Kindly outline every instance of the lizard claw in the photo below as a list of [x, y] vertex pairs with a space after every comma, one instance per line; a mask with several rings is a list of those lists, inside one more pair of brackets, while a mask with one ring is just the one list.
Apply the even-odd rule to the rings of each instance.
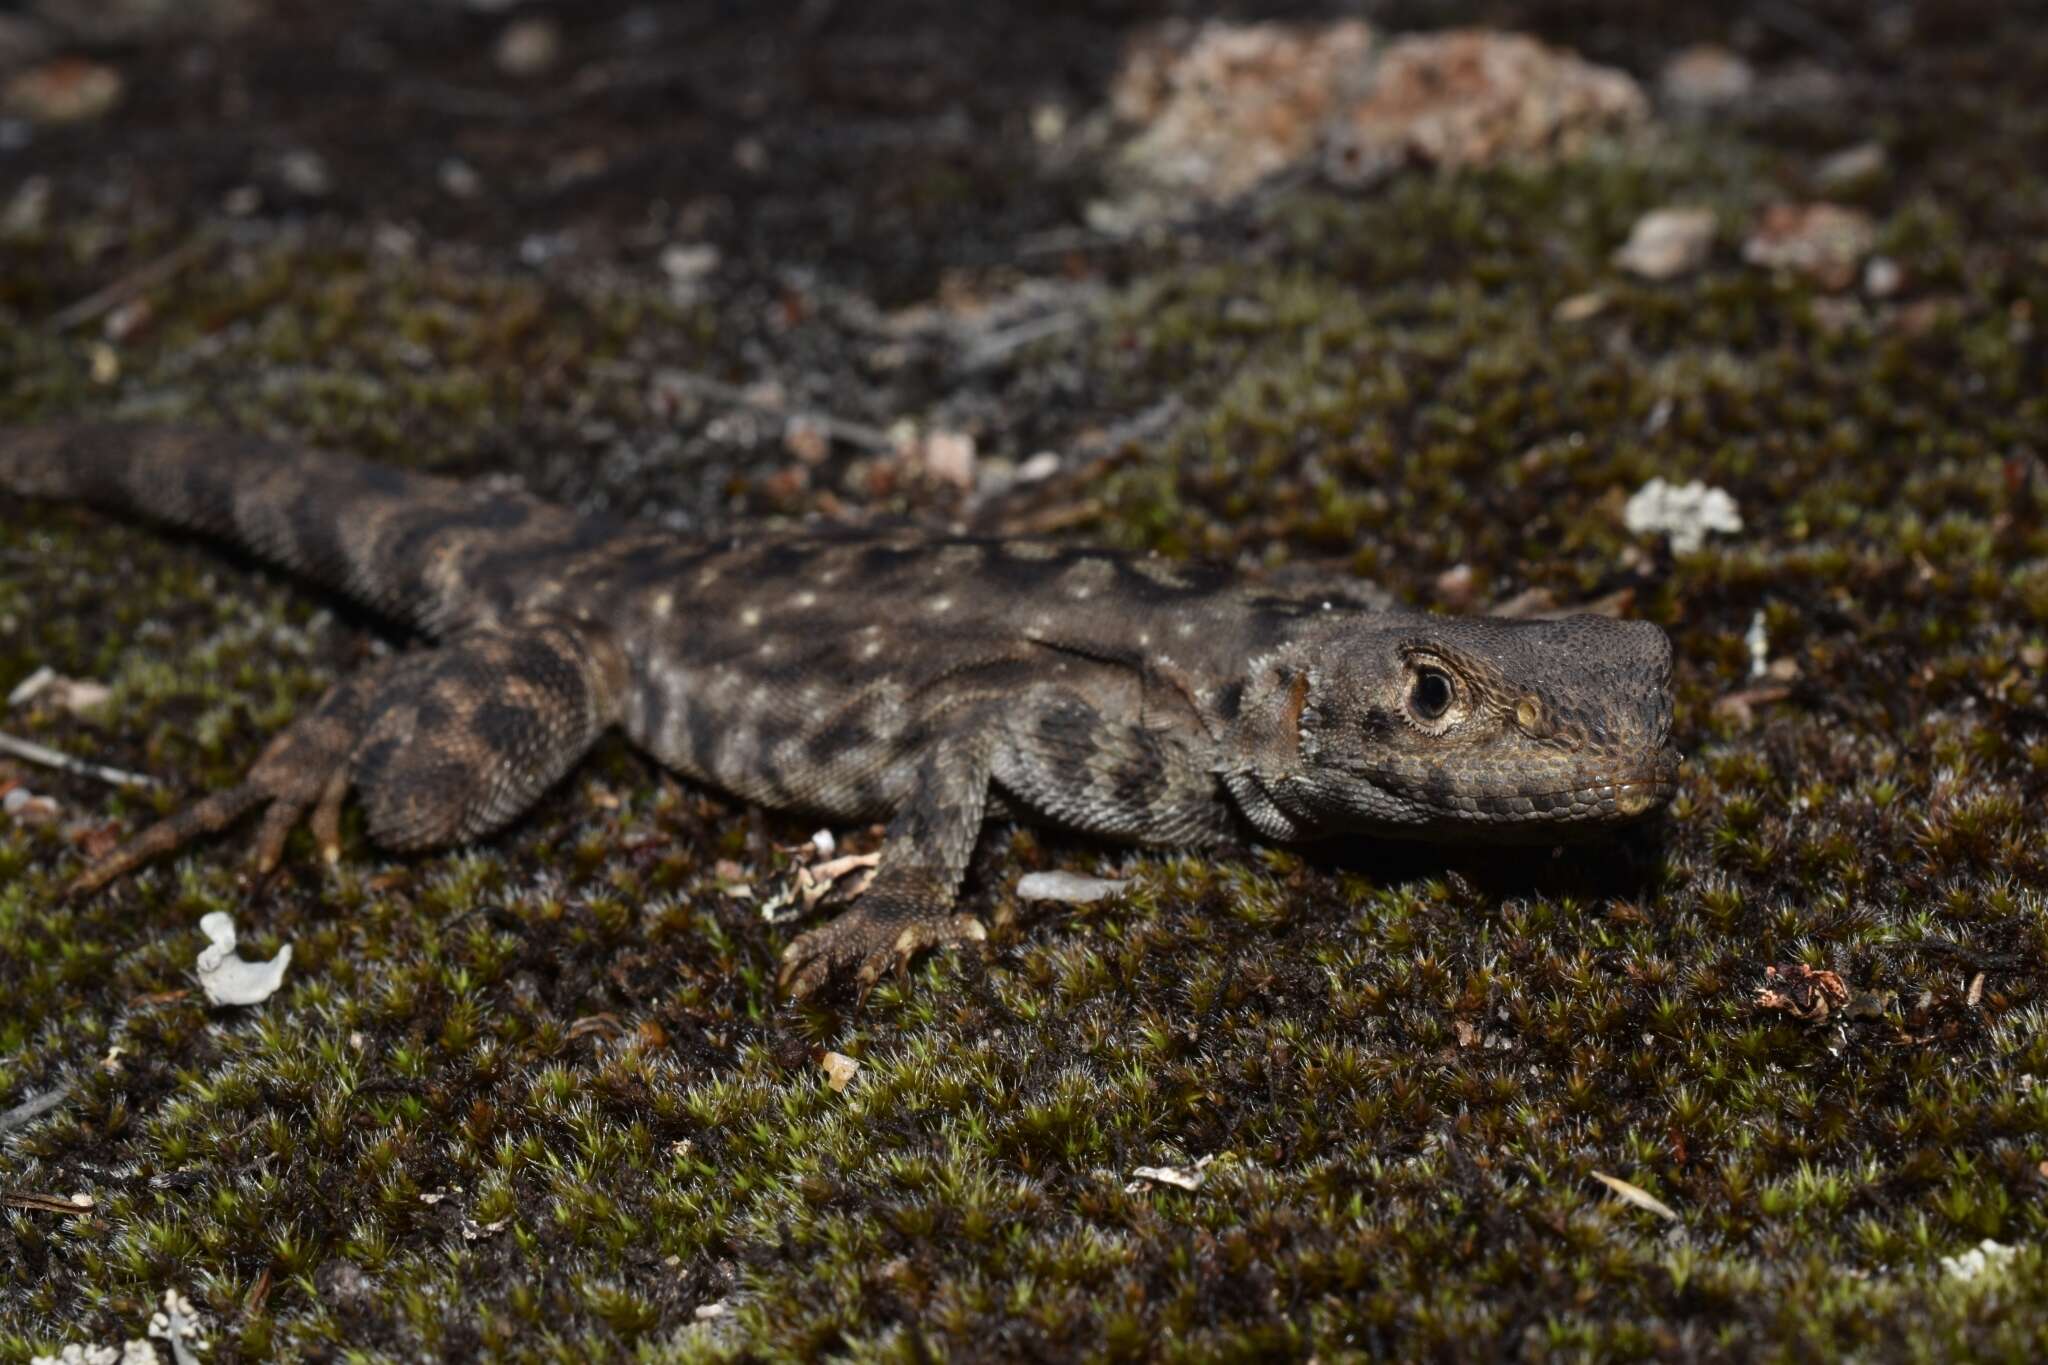
[[927, 949], [986, 941], [988, 932], [977, 917], [966, 914], [905, 917], [886, 908], [857, 905], [825, 924], [798, 937], [783, 952], [778, 987], [794, 1000], [805, 1000], [843, 973], [851, 972], [863, 995], [890, 970], [903, 971], [917, 954]]

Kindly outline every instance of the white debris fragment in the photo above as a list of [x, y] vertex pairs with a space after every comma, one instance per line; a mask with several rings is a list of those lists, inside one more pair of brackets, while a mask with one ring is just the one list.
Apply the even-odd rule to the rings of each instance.
[[120, 1346], [68, 1344], [56, 1355], [39, 1355], [31, 1358], [31, 1365], [159, 1365], [159, 1357], [154, 1347], [145, 1339], [130, 1339]]
[[2017, 1252], [2017, 1248], [1985, 1238], [1976, 1246], [1957, 1256], [1940, 1258], [1945, 1273], [1956, 1280], [1971, 1281], [1988, 1272], [2001, 1272]]
[[1091, 903], [1119, 893], [1129, 885], [1129, 879], [1104, 879], [1062, 871], [1030, 873], [1021, 878], [1017, 886], [1017, 894], [1021, 899], [1080, 904]]
[[817, 857], [822, 860], [832, 858], [836, 850], [836, 841], [833, 832], [828, 828], [821, 828], [812, 835], [810, 841]]
[[1134, 1193], [1143, 1188], [1145, 1181], [1163, 1184], [1190, 1191], [1198, 1190], [1205, 1181], [1207, 1168], [1214, 1159], [1213, 1154], [1201, 1157], [1190, 1167], [1167, 1166], [1134, 1168], [1131, 1179], [1125, 1186], [1125, 1193]]
[[827, 1051], [819, 1063], [826, 1076], [828, 1085], [835, 1093], [844, 1091], [861, 1068], [858, 1060], [835, 1051]]
[[198, 1365], [197, 1350], [206, 1348], [206, 1340], [200, 1333], [196, 1310], [189, 1300], [175, 1289], [168, 1289], [164, 1295], [161, 1309], [151, 1317], [147, 1330], [149, 1337], [167, 1340], [177, 1365]]
[[1656, 476], [1631, 496], [1623, 510], [1624, 524], [1632, 533], [1666, 533], [1673, 552], [1683, 554], [1699, 550], [1709, 532], [1740, 533], [1744, 524], [1734, 499], [1726, 492], [1698, 481], [1676, 486]]
[[266, 1000], [279, 989], [292, 955], [292, 946], [286, 943], [269, 962], [250, 962], [236, 955], [237, 933], [232, 916], [216, 910], [201, 918], [200, 927], [211, 943], [198, 957], [197, 969], [202, 987], [210, 1003], [217, 1005], [252, 1005]]
[[693, 1310], [693, 1318], [698, 1321], [711, 1321], [724, 1316], [731, 1311], [726, 1301], [721, 1300], [698, 1305]]
[[1745, 635], [1745, 641], [1751, 660], [1751, 678], [1761, 678], [1767, 676], [1769, 669], [1769, 643], [1764, 612], [1760, 609], [1754, 613], [1749, 627]]
[[1040, 482], [1059, 473], [1063, 462], [1058, 452], [1044, 450], [1033, 454], [1018, 467], [1015, 473], [1015, 483], [1024, 484]]
[[35, 670], [9, 693], [7, 701], [8, 708], [18, 708], [31, 701], [45, 696], [59, 708], [75, 714], [102, 706], [111, 697], [111, 689], [102, 683], [65, 677], [46, 665]]

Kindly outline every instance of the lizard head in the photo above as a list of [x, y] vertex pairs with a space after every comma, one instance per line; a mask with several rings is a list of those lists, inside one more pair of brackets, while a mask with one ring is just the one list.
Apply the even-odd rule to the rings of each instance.
[[1230, 746], [1244, 768], [1225, 777], [1247, 817], [1268, 836], [1299, 839], [1360, 830], [1445, 839], [1549, 840], [1623, 823], [1663, 806], [1673, 794], [1678, 757], [1671, 745], [1671, 643], [1655, 624], [1582, 616], [1550, 621], [1420, 616], [1364, 617], [1336, 613], [1307, 620], [1296, 637], [1254, 663], [1243, 687]]

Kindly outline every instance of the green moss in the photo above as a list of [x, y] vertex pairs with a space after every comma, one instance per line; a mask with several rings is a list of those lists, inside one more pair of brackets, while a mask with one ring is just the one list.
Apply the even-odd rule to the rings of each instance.
[[[832, 379], [850, 412], [986, 412], [985, 448], [1019, 455], [1180, 396], [1179, 419], [1072, 498], [1106, 539], [1266, 568], [1314, 560], [1434, 604], [1459, 564], [1484, 602], [1538, 587], [1569, 603], [1624, 590], [1677, 640], [1684, 786], [1663, 827], [1595, 848], [1460, 855], [1376, 846], [1218, 858], [1104, 851], [1045, 833], [989, 841], [968, 894], [993, 928], [989, 958], [928, 960], [851, 1009], [782, 1007], [771, 989], [783, 928], [758, 911], [808, 827], [687, 790], [611, 744], [517, 828], [472, 851], [393, 861], [366, 846], [353, 816], [343, 865], [324, 872], [302, 839], [272, 886], [243, 883], [229, 837], [87, 901], [60, 898], [79, 841], [232, 781], [269, 735], [372, 647], [374, 624], [232, 557], [68, 510], [0, 508], [0, 690], [44, 663], [114, 688], [95, 717], [31, 707], [6, 728], [168, 782], [147, 796], [10, 764], [1, 771], [62, 802], [56, 827], [0, 823], [0, 1108], [61, 1082], [73, 1092], [50, 1118], [0, 1138], [0, 1193], [92, 1194], [90, 1212], [0, 1209], [0, 1361], [134, 1334], [171, 1287], [198, 1303], [223, 1359], [352, 1352], [368, 1357], [1096, 1355], [1109, 1358], [2040, 1356], [2048, 1116], [2048, 874], [2036, 819], [2048, 757], [2040, 679], [2048, 561], [2041, 120], [2018, 95], [2048, 61], [2037, 37], [1951, 91], [1955, 138], [1864, 193], [1910, 291], [1857, 309], [1739, 263], [1742, 225], [1804, 171], [1768, 115], [1544, 171], [1404, 179], [1365, 199], [1300, 190], [1122, 261], [1127, 278], [1094, 324], [1037, 344], [1001, 379], [883, 371], [861, 329], [790, 320], [746, 287], [679, 311], [650, 272], [543, 278], [490, 254], [393, 253], [354, 221], [238, 239], [169, 289], [106, 385], [93, 379], [93, 337], [30, 323], [178, 237], [166, 225], [75, 205], [41, 234], [0, 242], [0, 413], [204, 417], [455, 472], [505, 472], [579, 504], [642, 507], [692, 525], [877, 498], [854, 462], [834, 462], [791, 502], [773, 435], [738, 454], [647, 396], [660, 366], [753, 375], [766, 354]], [[1624, 531], [1620, 501], [1652, 474], [1729, 488], [1748, 528], [1679, 558]], [[1607, 258], [1639, 212], [1678, 199], [1714, 207], [1724, 238], [1703, 274], [1662, 286], [1619, 278]], [[200, 914], [230, 911], [255, 953], [295, 945], [286, 990], [255, 1010], [209, 1011], [190, 977]], [[1852, 1000], [1818, 1023], [1758, 1007], [1766, 965], [1839, 972]], [[1061, 911], [1014, 901], [1016, 875], [1050, 865], [1131, 877], [1122, 896]], [[1758, 615], [1790, 694], [1743, 706]], [[1940, 1265], [1986, 1237], [2021, 1250], [1973, 1280]], [[1614, 1199], [1593, 1172], [1627, 1179], [1678, 1211], [1678, 1225]], [[909, 197], [952, 202], [970, 181], [933, 165]], [[1195, 1191], [1132, 1174], [1212, 1157]], [[902, 488], [887, 509], [950, 516], [933, 490]], [[827, 1048], [862, 1063], [842, 1093], [816, 1064]], [[1600, 310], [1559, 322], [1558, 304], [1597, 291]]]

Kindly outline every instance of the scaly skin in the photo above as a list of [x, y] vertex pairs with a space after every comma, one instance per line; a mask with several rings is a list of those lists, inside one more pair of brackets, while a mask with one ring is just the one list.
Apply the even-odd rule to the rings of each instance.
[[1481, 842], [1546, 840], [1607, 828], [1653, 811], [1673, 793], [1669, 641], [1655, 625], [1584, 617], [1553, 621], [1452, 618], [1395, 610], [1355, 583], [1326, 594], [1265, 592], [1218, 570], [1041, 541], [830, 532], [703, 545], [631, 523], [580, 517], [520, 493], [464, 484], [221, 432], [101, 425], [0, 428], [0, 490], [84, 502], [218, 536], [408, 623], [433, 642], [346, 680], [270, 745], [243, 783], [142, 832], [80, 874], [84, 891], [263, 806], [255, 861], [267, 870], [302, 817], [332, 857], [342, 799], [355, 790], [376, 843], [401, 851], [472, 841], [518, 815], [613, 724], [670, 769], [765, 805], [887, 824], [878, 875], [853, 908], [789, 945], [782, 979], [800, 997], [849, 971], [864, 984], [924, 947], [983, 937], [978, 921], [955, 912], [955, 896], [984, 818], [1004, 813], [1144, 846], [1204, 846], [1250, 833], [1289, 843], [1360, 833]]

